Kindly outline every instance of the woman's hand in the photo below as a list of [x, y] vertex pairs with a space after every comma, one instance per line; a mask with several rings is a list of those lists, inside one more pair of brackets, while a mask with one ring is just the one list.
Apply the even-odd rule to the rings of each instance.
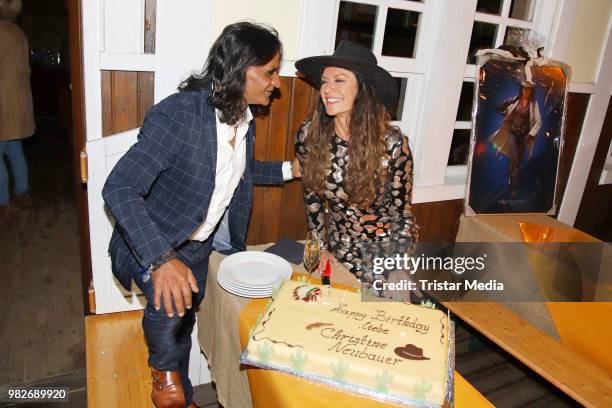
[[322, 250], [320, 254], [320, 260], [318, 270], [319, 273], [322, 274], [328, 261], [329, 261], [332, 267], [333, 272], [333, 268], [337, 268], [338, 266], [338, 261], [335, 256], [328, 251], [326, 250]]

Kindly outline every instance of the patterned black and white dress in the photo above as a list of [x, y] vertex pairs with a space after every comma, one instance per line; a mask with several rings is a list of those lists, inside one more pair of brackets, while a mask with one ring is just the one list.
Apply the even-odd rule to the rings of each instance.
[[[376, 247], [380, 243], [390, 242], [402, 244], [407, 247], [417, 239], [418, 228], [411, 207], [411, 200], [413, 176], [413, 161], [407, 138], [396, 128], [392, 128], [386, 139], [387, 149], [385, 157], [381, 158], [386, 172], [386, 182], [380, 186], [377, 196], [369, 208], [360, 208], [348, 202], [349, 198], [345, 191], [345, 178], [349, 159], [348, 150], [350, 141], [346, 141], [334, 135], [330, 142], [331, 167], [326, 172], [324, 197], [305, 189], [304, 196], [309, 230], [317, 229], [320, 235], [324, 239], [327, 249], [366, 286], [375, 279], [385, 279], [384, 275], [377, 275], [367, 269], [363, 258], [371, 256], [369, 248]], [[304, 170], [303, 162], [306, 152], [305, 144], [310, 121], [306, 121], [296, 133], [296, 154]], [[328, 216], [326, 221], [325, 202], [327, 202]]]

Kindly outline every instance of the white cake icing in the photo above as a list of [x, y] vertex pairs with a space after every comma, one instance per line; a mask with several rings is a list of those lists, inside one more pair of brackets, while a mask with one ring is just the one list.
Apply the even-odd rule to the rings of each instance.
[[397, 302], [362, 302], [360, 294], [296, 281], [289, 281], [284, 284], [251, 333], [243, 362], [280, 370], [385, 399], [428, 406], [441, 406], [452, 392], [452, 355], [449, 359], [449, 318], [443, 311]]

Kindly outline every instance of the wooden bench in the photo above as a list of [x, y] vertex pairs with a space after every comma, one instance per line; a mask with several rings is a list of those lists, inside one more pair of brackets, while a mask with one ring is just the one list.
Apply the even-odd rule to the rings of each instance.
[[151, 388], [151, 381], [150, 370], [147, 363], [148, 353], [141, 324], [143, 311], [127, 312], [87, 316], [85, 320], [86, 345], [87, 383], [87, 400], [89, 408], [123, 407], [136, 408], [153, 408], [150, 396]]
[[[521, 307], [514, 311], [502, 304], [491, 302], [468, 303], [464, 302], [447, 302], [443, 305], [461, 319], [484, 335], [555, 386], [580, 403], [588, 407], [612, 407], [612, 376], [606, 361], [609, 355], [610, 331], [604, 331], [609, 315], [609, 304], [597, 303], [595, 309], [584, 303], [541, 303], [541, 310], [545, 311], [561, 341], [555, 339], [537, 327], [546, 328], [543, 321], [534, 318], [533, 308], [526, 312], [523, 307], [522, 317], [517, 314]], [[501, 242], [540, 242], [540, 237], [523, 237], [519, 222], [551, 228], [543, 242], [598, 242], [598, 240], [543, 214], [518, 214], [514, 215], [480, 215], [472, 217], [462, 216], [456, 242]], [[590, 323], [576, 326], [575, 320], [578, 315]], [[527, 234], [538, 230], [531, 228], [522, 232]]]
[[606, 371], [536, 328], [499, 303], [491, 302], [443, 302], [442, 304], [456, 316], [484, 335], [555, 386], [580, 403], [587, 407], [612, 407], [612, 376]]

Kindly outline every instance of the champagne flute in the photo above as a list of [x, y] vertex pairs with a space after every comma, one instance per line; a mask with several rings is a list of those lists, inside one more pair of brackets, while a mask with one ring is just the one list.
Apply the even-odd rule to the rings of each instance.
[[320, 258], [321, 246], [317, 231], [313, 230], [308, 233], [306, 239], [304, 249], [303, 264], [308, 273], [308, 279], [310, 280], [311, 276], [314, 271], [319, 266]]

